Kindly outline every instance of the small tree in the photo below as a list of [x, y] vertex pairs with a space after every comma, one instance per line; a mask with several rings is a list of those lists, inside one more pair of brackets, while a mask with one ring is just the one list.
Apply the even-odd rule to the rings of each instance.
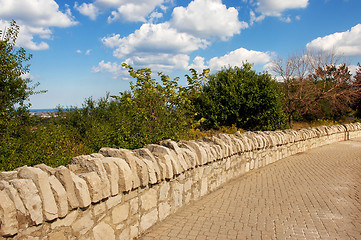
[[30, 86], [32, 82], [30, 78], [24, 77], [29, 71], [29, 65], [25, 63], [31, 59], [31, 54], [26, 53], [25, 49], [15, 47], [16, 40], [19, 32], [19, 26], [17, 26], [15, 21], [12, 21], [9, 28], [4, 31], [0, 31], [0, 128], [3, 129], [14, 119], [20, 119], [27, 115], [30, 104], [26, 103], [30, 96], [37, 93], [33, 90], [39, 85], [37, 84]]
[[218, 128], [222, 126], [230, 126], [234, 125], [238, 128], [242, 128], [252, 130], [271, 130], [283, 128], [284, 124], [284, 116], [282, 112], [282, 107], [281, 103], [282, 95], [278, 83], [267, 73], [258, 74], [251, 69], [252, 65], [246, 62], [241, 68], [237, 67], [233, 67], [224, 68], [215, 74], [211, 75], [209, 81], [204, 86], [201, 95], [194, 101], [198, 111], [198, 118], [204, 118], [203, 127], [208, 129], [213, 128]]
[[341, 62], [341, 58], [337, 57], [335, 53], [318, 52], [318, 53], [307, 51], [299, 55], [295, 55], [284, 59], [278, 59], [273, 62], [272, 71], [281, 77], [284, 94], [284, 108], [285, 112], [288, 116], [290, 126], [292, 127], [294, 117], [298, 116], [329, 117], [333, 118], [342, 115], [349, 110], [351, 102], [353, 102], [355, 93], [352, 88], [352, 80], [347, 65]]
[[354, 80], [352, 88], [354, 89], [355, 95], [355, 100], [353, 104], [353, 108], [356, 112], [356, 117], [361, 119], [361, 65], [359, 64], [355, 75], [354, 76]]

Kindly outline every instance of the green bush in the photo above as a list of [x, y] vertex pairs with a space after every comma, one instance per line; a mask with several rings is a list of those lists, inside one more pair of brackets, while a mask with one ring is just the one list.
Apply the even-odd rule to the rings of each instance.
[[203, 128], [208, 129], [214, 128], [218, 129], [222, 126], [231, 126], [235, 124], [235, 127], [250, 130], [272, 130], [284, 128], [285, 124], [285, 118], [283, 113], [281, 100], [282, 96], [279, 85], [268, 73], [257, 74], [255, 71], [251, 70], [252, 64], [245, 63], [241, 68], [237, 67], [224, 68], [215, 74], [211, 75], [208, 83], [204, 86], [201, 94], [194, 102], [198, 112], [198, 119], [204, 118], [205, 120], [202, 124]]

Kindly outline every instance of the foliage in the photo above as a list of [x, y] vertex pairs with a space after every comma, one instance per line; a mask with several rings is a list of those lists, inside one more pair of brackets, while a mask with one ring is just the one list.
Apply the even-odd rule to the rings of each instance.
[[301, 54], [288, 57], [286, 60], [280, 59], [274, 61], [272, 70], [281, 77], [283, 90], [285, 96], [284, 101], [284, 110], [289, 119], [289, 125], [292, 126], [292, 122], [294, 118], [301, 120], [311, 120], [319, 118], [323, 118], [338, 119], [346, 114], [350, 110], [350, 106], [354, 99], [355, 92], [353, 92], [351, 75], [346, 64], [340, 63], [341, 59], [337, 57], [335, 53], [315, 52], [308, 51]]
[[355, 116], [360, 119], [361, 119], [361, 66], [359, 63], [358, 68], [354, 77], [353, 85], [352, 87], [354, 90], [355, 94], [355, 98], [352, 106], [355, 111], [356, 111]]
[[15, 47], [16, 40], [19, 32], [19, 26], [17, 26], [15, 21], [12, 21], [9, 28], [4, 32], [0, 30], [0, 130], [5, 132], [5, 128], [15, 128], [20, 125], [24, 125], [28, 120], [28, 112], [27, 110], [29, 106], [26, 102], [30, 96], [37, 93], [33, 90], [39, 85], [37, 84], [30, 86], [32, 82], [30, 78], [24, 77], [29, 71], [29, 65], [24, 64], [31, 59], [31, 55], [26, 53], [25, 49]]
[[40, 125], [36, 127], [25, 129], [20, 135], [8, 134], [10, 133], [4, 134], [0, 140], [0, 171], [8, 171], [20, 166], [27, 165], [32, 166], [37, 164], [44, 163], [50, 166], [55, 167], [68, 164], [72, 157], [83, 154], [90, 153], [86, 146], [80, 142], [77, 132], [73, 129], [71, 129], [64, 125], [55, 124], [52, 119], [48, 122], [42, 121]]
[[203, 128], [209, 129], [214, 128], [218, 129], [222, 126], [230, 126], [234, 125], [238, 128], [250, 130], [272, 130], [284, 127], [284, 116], [282, 112], [282, 107], [281, 102], [282, 94], [276, 81], [267, 73], [258, 74], [251, 69], [252, 65], [248, 63], [244, 63], [242, 67], [233, 67], [224, 68], [220, 71], [210, 76], [210, 80], [204, 86], [201, 95], [195, 101], [195, 105], [198, 111], [198, 119], [205, 118], [204, 122], [201, 124]]

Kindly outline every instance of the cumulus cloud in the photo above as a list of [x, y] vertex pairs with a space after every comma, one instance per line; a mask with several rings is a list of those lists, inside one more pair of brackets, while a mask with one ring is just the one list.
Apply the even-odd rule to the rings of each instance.
[[306, 45], [307, 49], [312, 50], [331, 51], [335, 51], [337, 55], [350, 56], [361, 56], [361, 24], [357, 24], [357, 25], [348, 30], [344, 32], [338, 32], [328, 35], [324, 37], [320, 37], [315, 39]]
[[244, 48], [239, 48], [223, 56], [219, 57], [215, 57], [209, 60], [209, 67], [212, 71], [219, 70], [223, 67], [226, 66], [238, 66], [242, 65], [242, 63], [247, 61], [248, 62], [257, 65], [265, 65], [271, 62], [272, 61], [271, 54], [269, 53], [262, 52], [260, 51], [248, 50]]
[[116, 57], [120, 59], [127, 59], [127, 61], [140, 67], [148, 65], [156, 69], [170, 69], [174, 68], [179, 69], [187, 69], [189, 58], [187, 54], [196, 50], [206, 48], [209, 44], [209, 42], [203, 39], [191, 35], [187, 33], [181, 33], [171, 27], [169, 23], [154, 24], [150, 23], [146, 23], [133, 33], [125, 37], [122, 37], [118, 34], [111, 35], [102, 39], [104, 46], [114, 49], [113, 54]]
[[108, 22], [112, 22], [118, 20], [134, 21], [135, 22], [139, 21], [142, 22], [146, 22], [146, 18], [155, 8], [163, 3], [163, 0], [154, 0], [150, 1], [144, 0], [146, 1], [139, 1], [135, 3], [129, 2], [123, 4], [119, 7], [118, 7], [116, 11], [112, 11], [111, 16], [108, 17]]
[[136, 22], [138, 21], [142, 22], [146, 22], [146, 19], [158, 6], [161, 10], [166, 8], [162, 5], [165, 0], [151, 0], [153, 1], [143, 0], [132, 1], [122, 0], [96, 0], [92, 3], [82, 3], [80, 6], [76, 1], [74, 8], [78, 10], [82, 14], [87, 16], [94, 21], [97, 17], [97, 16], [107, 11], [112, 9], [111, 14], [108, 18], [108, 23], [120, 20]]
[[228, 8], [223, 4], [221, 0], [194, 0], [186, 7], [177, 7], [173, 9], [171, 24], [180, 31], [186, 32], [196, 36], [205, 38], [214, 37], [218, 37], [224, 40], [226, 40], [236, 34], [239, 34], [241, 30], [248, 27], [247, 22], [240, 22], [238, 19], [238, 11], [232, 7]]
[[53, 27], [68, 27], [76, 24], [76, 22], [71, 15], [69, 8], [68, 7], [64, 13], [59, 10], [59, 5], [53, 0], [40, 0], [36, 1], [30, 0], [0, 0], [0, 17], [3, 19], [10, 20], [12, 19], [19, 20], [20, 23], [32, 26]]
[[154, 24], [150, 23], [146, 23], [133, 33], [122, 39], [119, 34], [104, 38], [102, 40], [105, 46], [116, 48], [114, 52], [114, 56], [121, 58], [134, 53], [147, 53], [151, 52], [164, 53], [188, 53], [196, 50], [200, 48], [205, 48], [209, 43], [205, 40], [198, 38], [186, 33], [180, 33], [176, 30], [170, 27], [169, 23]]
[[48, 49], [49, 45], [45, 41], [35, 42], [33, 37], [38, 37], [41, 39], [51, 39], [52, 33], [49, 27], [69, 27], [77, 24], [72, 15], [70, 10], [66, 4], [64, 13], [59, 10], [59, 5], [53, 0], [40, 0], [36, 1], [30, 0], [0, 0], [0, 19], [1, 17], [0, 25], [4, 26], [8, 26], [11, 19], [14, 19], [20, 27], [20, 31], [17, 43], [20, 46], [34, 50], [41, 50]]
[[[251, 26], [254, 22], [257, 22], [262, 21], [265, 17], [270, 16], [279, 17], [281, 21], [287, 22], [291, 22], [291, 17], [289, 16], [283, 16], [284, 12], [290, 9], [295, 9], [306, 8], [308, 5], [308, 0], [257, 0], [257, 2], [255, 2], [256, 8], [256, 12], [260, 14], [258, 17], [255, 12], [251, 10], [250, 13], [250, 22]], [[295, 19], [298, 20], [300, 19], [300, 16], [296, 16]]]
[[77, 10], [83, 15], [87, 16], [92, 20], [96, 20], [97, 16], [100, 14], [100, 10], [93, 4], [82, 3], [81, 5], [78, 5], [77, 1], [76, 3], [75, 1], [74, 8]]
[[205, 65], [205, 59], [204, 57], [196, 56], [193, 61], [193, 62], [189, 67], [189, 68], [193, 68], [194, 69], [198, 72], [202, 72], [203, 69], [207, 69], [209, 67]]
[[99, 65], [97, 66], [92, 68], [92, 72], [96, 73], [103, 72], [108, 72], [112, 74], [113, 78], [117, 78], [121, 76], [126, 76], [127, 74], [127, 70], [124, 69], [121, 65], [114, 62], [106, 62], [103, 60], [97, 64]]
[[163, 53], [161, 54], [157, 54], [139, 55], [135, 56], [130, 59], [127, 59], [128, 62], [130, 62], [140, 68], [143, 68], [148, 67], [155, 71], [170, 71], [174, 69], [188, 69], [189, 60], [189, 56], [186, 54], [171, 54]]
[[258, 0], [257, 6], [257, 11], [261, 13], [266, 16], [275, 16], [280, 17], [284, 11], [291, 9], [304, 8], [306, 8], [308, 4], [308, 0], [291, 0], [293, 1], [287, 0]]

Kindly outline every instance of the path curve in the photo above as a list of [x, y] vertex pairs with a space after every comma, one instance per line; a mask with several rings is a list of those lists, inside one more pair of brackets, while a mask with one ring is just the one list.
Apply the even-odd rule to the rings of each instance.
[[361, 137], [348, 141], [340, 142], [325, 146], [292, 156], [245, 175], [230, 182], [199, 200], [183, 207], [147, 231], [140, 239], [144, 240], [159, 239], [275, 239], [361, 239]]

